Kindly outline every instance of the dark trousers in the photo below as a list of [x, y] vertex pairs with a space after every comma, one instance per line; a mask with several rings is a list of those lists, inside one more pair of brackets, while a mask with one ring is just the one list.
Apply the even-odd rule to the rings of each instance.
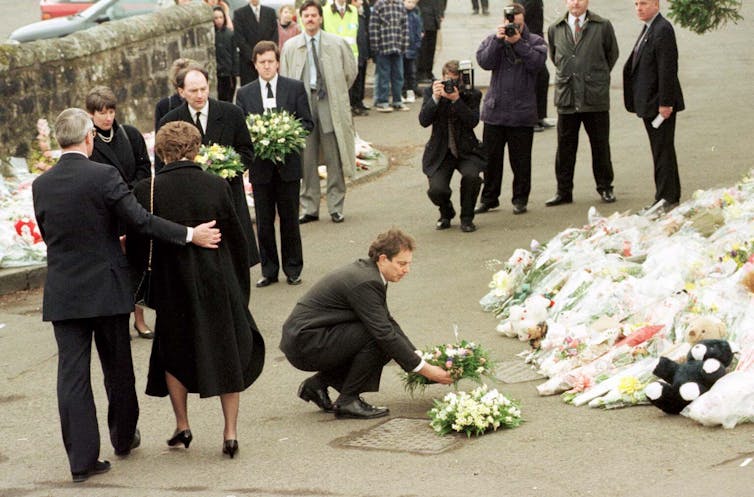
[[92, 334], [96, 345], [104, 377], [104, 384], [108, 400], [108, 424], [111, 443], [116, 451], [125, 451], [129, 449], [134, 437], [139, 411], [136, 393], [129, 332], [129, 314], [59, 321], [52, 322], [59, 352], [57, 388], [58, 405], [64, 446], [68, 455], [71, 472], [82, 472], [93, 468], [100, 454], [100, 438], [90, 376]]
[[663, 199], [672, 204], [680, 202], [681, 188], [674, 142], [676, 115], [674, 111], [669, 118], [663, 121], [659, 128], [655, 129], [651, 124], [654, 118], [643, 118], [644, 123], [650, 142], [654, 165], [654, 178], [656, 187], [655, 202]]
[[350, 104], [352, 108], [364, 108], [363, 100], [365, 95], [365, 82], [367, 67], [367, 61], [359, 62], [357, 77], [349, 90], [349, 94]]
[[[298, 277], [301, 273], [303, 265], [302, 246], [298, 216], [299, 208], [299, 197], [300, 181], [282, 181], [278, 172], [274, 171], [271, 183], [253, 184], [254, 200], [262, 275], [268, 278], [277, 278], [281, 264], [286, 276], [293, 278]], [[278, 260], [275, 227], [276, 211], [280, 220], [281, 263]]]
[[[480, 1], [478, 0], [472, 0], [472, 7], [474, 12], [478, 12], [479, 10]], [[488, 0], [481, 0], [481, 4], [483, 11], [487, 12], [488, 8]]]
[[416, 96], [421, 96], [417, 85], [416, 70], [416, 59], [409, 59], [403, 56], [404, 78], [403, 89], [403, 94], [410, 90], [415, 92]]
[[609, 140], [610, 119], [608, 110], [601, 112], [588, 112], [568, 114], [558, 114], [557, 132], [558, 136], [558, 145], [555, 162], [555, 170], [557, 181], [557, 190], [561, 195], [572, 196], [573, 182], [580, 127], [582, 122], [589, 138], [592, 155], [592, 170], [598, 192], [611, 191], [614, 176], [611, 160]]
[[527, 204], [531, 186], [531, 155], [533, 139], [533, 127], [512, 127], [495, 125], [484, 123], [483, 142], [488, 154], [488, 161], [487, 168], [484, 174], [484, 184], [480, 198], [480, 202], [490, 207], [499, 207], [504, 166], [504, 153], [505, 145], [508, 144], [509, 159], [513, 173], [512, 204]]
[[547, 116], [548, 94], [550, 73], [544, 65], [541, 70], [538, 72], [536, 82], [536, 92], [537, 108], [538, 120], [544, 120]]
[[425, 79], [430, 79], [433, 75], [433, 68], [437, 37], [437, 31], [425, 31], [424, 37], [423, 37], [419, 56], [417, 62], [416, 76], [418, 80]]
[[217, 75], [217, 86], [218, 100], [232, 103], [234, 98], [236, 86], [236, 76], [223, 76]]
[[433, 204], [440, 208], [440, 217], [446, 219], [452, 219], [455, 214], [451, 200], [452, 191], [450, 187], [451, 179], [454, 171], [458, 170], [461, 175], [460, 192], [461, 213], [460, 218], [462, 222], [471, 222], [474, 217], [474, 207], [482, 182], [478, 163], [476, 159], [457, 158], [448, 152], [437, 170], [428, 178], [429, 186], [427, 194]]
[[380, 348], [375, 340], [360, 321], [352, 321], [339, 324], [327, 329], [309, 331], [323, 334], [318, 339], [318, 353], [310, 353], [303, 357], [287, 357], [290, 363], [298, 369], [306, 371], [318, 371], [318, 377], [325, 385], [333, 387], [345, 396], [357, 396], [362, 393], [378, 391], [383, 367], [390, 361], [390, 357]]

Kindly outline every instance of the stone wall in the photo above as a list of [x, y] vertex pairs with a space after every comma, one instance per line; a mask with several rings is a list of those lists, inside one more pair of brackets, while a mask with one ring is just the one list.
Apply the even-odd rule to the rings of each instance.
[[154, 124], [154, 106], [159, 99], [174, 92], [167, 73], [172, 61], [180, 57], [190, 57], [206, 65], [211, 76], [215, 74], [214, 34], [211, 9], [206, 4], [186, 6], [173, 6], [151, 14], [108, 23], [61, 38], [13, 45], [0, 45], [0, 93], [4, 101], [0, 109], [0, 157], [25, 156], [30, 143], [36, 135], [36, 123], [39, 118], [46, 118], [52, 124], [58, 113], [69, 107], [84, 107], [85, 96], [92, 87], [98, 85], [111, 86], [118, 100], [117, 120], [137, 126], [142, 132], [152, 131]]

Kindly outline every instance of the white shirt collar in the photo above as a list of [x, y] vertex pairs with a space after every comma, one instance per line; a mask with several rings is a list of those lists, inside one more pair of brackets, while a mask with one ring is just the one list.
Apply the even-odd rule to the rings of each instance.
[[[578, 18], [569, 13], [568, 16], [568, 21], [567, 21], [572, 30], [575, 31], [575, 20]], [[582, 15], [578, 16], [579, 22], [582, 29], [586, 20], [586, 15], [587, 11], [585, 11]]]
[[202, 108], [197, 110], [192, 107], [189, 106], [190, 110], [191, 117], [195, 120], [197, 112], [201, 112], [201, 116], [204, 117], [208, 116], [209, 100], [208, 100]]
[[[267, 98], [267, 82], [260, 76], [259, 80], [260, 84], [260, 90], [263, 103]], [[274, 97], [277, 98], [277, 90], [278, 74], [274, 74], [276, 75], [269, 81], [270, 86], [271, 86]]]

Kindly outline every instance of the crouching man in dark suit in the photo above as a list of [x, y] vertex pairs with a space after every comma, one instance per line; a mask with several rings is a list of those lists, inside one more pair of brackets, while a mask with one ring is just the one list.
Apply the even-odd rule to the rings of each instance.
[[[326, 412], [334, 412], [336, 417], [363, 418], [374, 418], [388, 415], [389, 409], [367, 404], [359, 395], [364, 392], [378, 391], [382, 369], [392, 358], [406, 371], [416, 372], [437, 383], [448, 384], [452, 382], [448, 372], [439, 367], [428, 364], [416, 353], [416, 348], [390, 314], [385, 300], [388, 282], [397, 283], [409, 272], [415, 243], [411, 237], [396, 229], [392, 229], [377, 236], [369, 248], [369, 259], [360, 259], [327, 275], [314, 285], [298, 302], [284, 324], [280, 346], [290, 363], [300, 370], [318, 372], [300, 385], [298, 394], [301, 399], [313, 402]], [[334, 404], [330, 400], [327, 387], [332, 387], [341, 393]]]
[[[302, 177], [301, 154], [297, 152], [287, 155], [281, 164], [255, 157], [249, 170], [250, 178], [253, 188], [262, 276], [255, 286], [265, 287], [278, 281], [278, 274], [281, 264], [289, 285], [300, 285], [303, 266], [302, 247], [298, 215], [300, 182]], [[261, 41], [253, 48], [252, 59], [260, 78], [239, 89], [236, 102], [246, 115], [261, 114], [267, 109], [285, 110], [301, 121], [302, 126], [309, 132], [314, 126], [311, 116], [306, 89], [301, 81], [284, 77], [278, 75], [279, 57], [278, 45], [271, 41]], [[279, 264], [274, 225], [276, 210], [280, 220], [281, 260]]]
[[140, 444], [140, 434], [136, 427], [139, 413], [129, 339], [129, 316], [134, 307], [134, 291], [127, 261], [119, 240], [119, 227], [125, 224], [146, 235], [178, 245], [192, 243], [207, 248], [216, 248], [221, 236], [213, 221], [190, 228], [153, 216], [139, 205], [116, 168], [89, 160], [94, 145], [94, 127], [90, 116], [82, 109], [71, 108], [62, 112], [55, 121], [55, 135], [64, 152], [58, 163], [32, 183], [33, 201], [37, 223], [47, 247], [48, 268], [43, 297], [43, 321], [52, 321], [59, 352], [57, 390], [62, 434], [74, 482], [84, 482], [90, 475], [108, 472], [111, 463], [99, 460], [100, 439], [90, 379], [91, 345], [93, 335], [101, 362], [108, 401], [108, 423], [111, 441], [116, 455], [126, 456]]
[[[432, 126], [432, 132], [429, 140], [425, 147], [422, 163], [423, 173], [428, 176], [429, 186], [427, 193], [432, 203], [439, 207], [440, 217], [436, 224], [436, 229], [441, 230], [448, 229], [456, 213], [452, 205], [450, 183], [454, 171], [458, 170], [462, 176], [460, 188], [461, 222], [461, 231], [472, 232], [477, 229], [473, 222], [476, 198], [479, 193], [482, 181], [480, 175], [484, 163], [477, 138], [473, 131], [480, 119], [481, 92], [473, 88], [465, 88], [460, 80], [459, 62], [455, 59], [445, 63], [442, 70], [443, 81], [436, 80], [424, 90], [423, 103], [419, 115], [419, 122], [424, 127]], [[445, 88], [445, 82], [454, 82], [453, 88]]]

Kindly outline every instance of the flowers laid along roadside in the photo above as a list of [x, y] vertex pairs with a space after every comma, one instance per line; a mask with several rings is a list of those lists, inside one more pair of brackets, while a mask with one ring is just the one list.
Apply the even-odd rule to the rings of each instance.
[[305, 145], [308, 132], [297, 118], [287, 111], [281, 110], [268, 110], [261, 114], [250, 114], [246, 121], [253, 143], [255, 157], [277, 163], [283, 163], [288, 155], [301, 151]]
[[429, 411], [430, 425], [438, 434], [443, 435], [453, 432], [465, 433], [468, 437], [481, 435], [490, 431], [495, 431], [499, 428], [513, 428], [519, 426], [523, 421], [520, 408], [518, 403], [509, 399], [495, 389], [489, 390], [485, 384], [469, 392], [451, 392], [445, 395], [443, 399], [434, 401], [434, 407]]
[[239, 154], [231, 146], [222, 146], [218, 144], [201, 145], [198, 155], [193, 159], [197, 164], [201, 165], [203, 169], [210, 173], [225, 179], [233, 178], [238, 175], [242, 175], [244, 171], [244, 165]]

